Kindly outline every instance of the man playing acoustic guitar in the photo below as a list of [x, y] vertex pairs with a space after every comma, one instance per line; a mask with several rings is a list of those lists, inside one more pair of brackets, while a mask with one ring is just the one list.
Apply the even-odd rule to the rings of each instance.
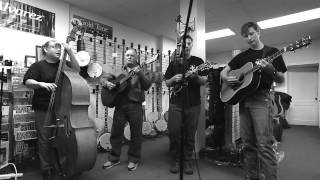
[[[241, 133], [241, 137], [245, 146], [244, 154], [245, 158], [246, 180], [257, 180], [261, 178], [269, 180], [277, 180], [277, 163], [275, 155], [272, 148], [273, 141], [272, 120], [272, 116], [273, 114], [270, 93], [270, 89], [273, 82], [281, 83], [284, 81], [284, 77], [283, 73], [287, 71], [287, 68], [281, 55], [271, 63], [269, 63], [263, 59], [277, 52], [277, 48], [265, 46], [260, 39], [260, 27], [254, 22], [246, 22], [241, 28], [241, 34], [249, 45], [249, 49], [239, 54], [230, 61], [221, 73], [221, 77], [223, 81], [232, 87], [241, 84], [241, 79], [236, 78], [228, 75], [231, 70], [239, 69], [247, 63], [251, 62], [260, 66], [262, 71], [257, 71], [255, 75], [261, 76], [260, 83], [257, 88], [248, 95], [242, 98], [239, 103]], [[260, 163], [262, 172], [260, 172]]]
[[[115, 108], [111, 133], [110, 141], [112, 148], [111, 152], [106, 163], [102, 167], [107, 169], [119, 164], [124, 130], [126, 123], [129, 122], [131, 135], [131, 141], [129, 146], [128, 155], [128, 170], [132, 171], [136, 169], [140, 160], [141, 154], [142, 132], [143, 115], [142, 102], [145, 100], [144, 91], [148, 90], [151, 85], [151, 75], [143, 71], [137, 61], [137, 54], [135, 49], [128, 49], [125, 54], [126, 63], [124, 69], [127, 78], [130, 72], [136, 74], [126, 80], [128, 81], [127, 85], [123, 91], [118, 94], [115, 99], [113, 104]], [[111, 92], [117, 85], [111, 82], [111, 75], [106, 73], [101, 76], [100, 82], [104, 88], [108, 88]]]

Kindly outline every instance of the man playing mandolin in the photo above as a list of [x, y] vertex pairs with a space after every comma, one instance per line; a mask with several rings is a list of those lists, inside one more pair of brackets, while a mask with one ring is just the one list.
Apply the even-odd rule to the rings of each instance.
[[[205, 84], [206, 80], [206, 77], [198, 75], [197, 73], [190, 71], [204, 62], [201, 58], [194, 56], [190, 54], [193, 44], [193, 38], [187, 34], [186, 38], [185, 59], [178, 57], [174, 58], [169, 65], [164, 76], [167, 87], [175, 87], [178, 91], [172, 93], [170, 100], [169, 109], [168, 131], [169, 131], [170, 148], [172, 159], [170, 170], [171, 173], [178, 173], [180, 168], [179, 164], [180, 140], [180, 132], [181, 126], [183, 126], [185, 142], [184, 143], [184, 169], [186, 174], [193, 174], [193, 166], [192, 157], [195, 140], [195, 133], [197, 128], [201, 102], [200, 99], [200, 86]], [[184, 104], [184, 108], [184, 119], [182, 119], [182, 107]], [[185, 82], [182, 82], [183, 78], [183, 73], [185, 73]], [[180, 41], [182, 42], [182, 37]]]
[[[113, 106], [115, 106], [115, 110], [114, 114], [110, 140], [111, 145], [112, 149], [107, 162], [103, 164], [103, 168], [107, 169], [119, 164], [124, 130], [126, 123], [129, 122], [131, 134], [131, 141], [129, 146], [128, 155], [128, 170], [132, 171], [136, 169], [140, 160], [141, 156], [142, 132], [143, 115], [142, 102], [145, 100], [144, 91], [148, 90], [151, 85], [151, 78], [147, 72], [142, 70], [140, 66], [137, 61], [137, 52], [133, 49], [128, 49], [125, 54], [126, 63], [124, 67], [125, 73], [124, 71], [125, 76], [121, 79], [127, 79], [127, 84], [123, 91], [118, 93], [113, 102]], [[117, 91], [117, 88], [120, 89], [116, 83], [112, 83], [111, 81], [113, 75], [106, 73], [101, 76], [100, 82], [104, 88], [106, 88], [111, 91]]]
[[[272, 180], [277, 180], [277, 163], [275, 155], [272, 148], [273, 141], [272, 120], [272, 107], [270, 93], [270, 89], [273, 82], [281, 83], [284, 81], [284, 77], [283, 73], [287, 71], [287, 69], [282, 56], [277, 57], [271, 64], [262, 58], [270, 56], [278, 51], [277, 48], [265, 46], [260, 39], [260, 27], [254, 22], [246, 22], [241, 28], [241, 34], [246, 42], [249, 44], [249, 49], [239, 54], [230, 61], [221, 73], [221, 77], [224, 82], [231, 86], [238, 87], [242, 80], [234, 76], [229, 76], [230, 71], [239, 69], [247, 63], [251, 62], [261, 67], [261, 71], [254, 72], [254, 76], [261, 76], [260, 81], [257, 88], [250, 92], [247, 96], [243, 97], [239, 103], [241, 133], [241, 137], [245, 146], [244, 154], [245, 158], [246, 180], [257, 180], [265, 176], [265, 179]], [[261, 163], [262, 171], [259, 168]]]
[[[44, 56], [44, 59], [31, 65], [24, 77], [23, 82], [28, 88], [34, 89], [34, 93], [32, 101], [32, 106], [35, 112], [35, 116], [36, 127], [38, 134], [38, 145], [39, 147], [38, 152], [40, 160], [41, 168], [43, 172], [43, 180], [50, 180], [53, 178], [52, 173], [54, 166], [54, 162], [52, 158], [52, 151], [50, 141], [49, 139], [53, 136], [52, 128], [45, 127], [55, 124], [55, 122], [47, 122], [53, 118], [46, 118], [46, 115], [48, 108], [50, 100], [51, 94], [57, 87], [55, 80], [59, 65], [61, 52], [61, 44], [54, 40], [50, 40], [42, 46], [42, 52]], [[66, 64], [73, 69], [79, 72], [80, 68], [71, 48], [68, 44], [62, 43], [63, 46], [70, 57], [70, 61], [67, 61]]]

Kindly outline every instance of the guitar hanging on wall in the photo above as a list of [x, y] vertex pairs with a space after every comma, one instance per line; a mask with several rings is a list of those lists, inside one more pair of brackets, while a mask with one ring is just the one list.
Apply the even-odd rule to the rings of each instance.
[[97, 133], [100, 134], [102, 132], [105, 125], [103, 120], [100, 118], [99, 117], [99, 85], [97, 84], [95, 89], [94, 92], [96, 96], [96, 98], [95, 96], [96, 100], [95, 105], [96, 103], [95, 112], [95, 117], [94, 122]]
[[125, 60], [125, 50], [126, 52], [125, 43], [125, 39], [123, 39], [122, 42], [122, 48], [123, 46], [122, 53], [122, 68], [124, 66]]
[[77, 54], [75, 55], [80, 67], [80, 73], [79, 73], [82, 77], [86, 79], [88, 76], [87, 71], [88, 65], [90, 62], [90, 56], [88, 52], [86, 50], [85, 46], [85, 42], [84, 37], [85, 29], [84, 27], [81, 31], [81, 35], [78, 36], [77, 45]]
[[[235, 86], [229, 86], [226, 82], [222, 82], [221, 93], [221, 98], [222, 102], [234, 105], [253, 92], [257, 89], [260, 83], [261, 75], [259, 71], [263, 68], [259, 64], [260, 60], [258, 59], [255, 64], [249, 62], [244, 65], [239, 69], [233, 70], [229, 72], [228, 76], [234, 76], [239, 82], [239, 84]], [[309, 36], [295, 42], [295, 44], [291, 44], [283, 48], [279, 51], [268, 57], [264, 58], [267, 62], [271, 63], [278, 57], [285, 53], [290, 51], [294, 51], [303, 47], [305, 47], [311, 44], [311, 37]]]

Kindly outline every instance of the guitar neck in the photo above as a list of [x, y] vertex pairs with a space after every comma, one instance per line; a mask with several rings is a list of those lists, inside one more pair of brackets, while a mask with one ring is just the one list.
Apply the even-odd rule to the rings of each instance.
[[[276, 58], [280, 56], [284, 53], [286, 52], [286, 48], [282, 48], [281, 50], [277, 52], [270, 56], [269, 56], [265, 59], [268, 63], [272, 63]], [[259, 66], [254, 66], [252, 69], [245, 73], [246, 74], [250, 74], [248, 73], [254, 72], [261, 69], [261, 66], [257, 65]]]
[[96, 42], [97, 38], [96, 40], [96, 35], [94, 32], [93, 41], [93, 59], [95, 63], [97, 60], [96, 46]]
[[276, 58], [280, 56], [284, 53], [286, 52], [286, 48], [285, 48], [281, 49], [281, 50], [266, 58], [266, 61], [270, 63], [272, 63]]
[[154, 112], [154, 87], [152, 87], [152, 112]]
[[98, 118], [98, 114], [99, 112], [98, 113], [99, 103], [99, 99], [98, 101], [99, 95], [99, 91], [98, 93], [99, 89], [99, 85], [96, 85], [96, 91], [95, 89], [96, 97], [96, 118]]
[[122, 46], [123, 44], [122, 58], [122, 66], [124, 66], [125, 52], [125, 41], [123, 38]]
[[115, 54], [117, 53], [116, 49], [117, 51], [117, 39], [118, 38], [114, 37], [114, 42], [113, 46], [114, 44], [113, 55], [113, 64], [115, 67], [116, 63], [116, 57]]
[[103, 56], [104, 64], [108, 63], [107, 62], [106, 57], [106, 39], [104, 36], [104, 40], [103, 51]]

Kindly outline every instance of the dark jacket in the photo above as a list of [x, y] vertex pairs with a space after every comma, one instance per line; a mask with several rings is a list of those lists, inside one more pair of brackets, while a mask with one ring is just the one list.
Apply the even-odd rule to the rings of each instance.
[[[130, 88], [128, 92], [128, 98], [132, 101], [140, 103], [144, 101], [145, 99], [144, 91], [148, 90], [150, 88], [151, 84], [152, 75], [150, 71], [144, 71], [144, 77], [146, 78], [139, 77], [138, 75], [134, 75], [130, 80]], [[104, 84], [103, 81], [108, 80], [109, 80], [115, 77], [113, 74], [104, 72], [101, 77], [100, 80], [101, 84]], [[126, 74], [125, 71], [124, 74]]]

